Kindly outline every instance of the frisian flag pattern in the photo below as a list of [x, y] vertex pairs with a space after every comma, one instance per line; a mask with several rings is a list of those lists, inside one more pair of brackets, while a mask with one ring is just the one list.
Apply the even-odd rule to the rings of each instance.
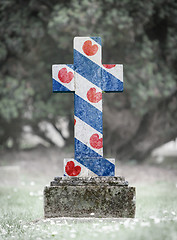
[[103, 135], [102, 112], [102, 92], [123, 92], [123, 65], [117, 64], [102, 64], [102, 56], [101, 37], [74, 37], [74, 64], [61, 64], [52, 66], [53, 88], [53, 92], [74, 92], [74, 124], [75, 146], [75, 159], [64, 159], [64, 175], [69, 176], [115, 176], [115, 168], [114, 159], [105, 159], [103, 156]]

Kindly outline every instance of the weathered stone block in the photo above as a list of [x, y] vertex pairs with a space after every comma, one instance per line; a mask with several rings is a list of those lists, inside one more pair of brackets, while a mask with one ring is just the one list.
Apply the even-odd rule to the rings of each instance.
[[56, 178], [51, 182], [51, 186], [46, 186], [44, 190], [44, 213], [45, 217], [106, 217], [113, 217], [117, 218], [121, 217], [126, 218], [133, 218], [135, 215], [135, 187], [128, 187], [128, 182], [122, 177], [105, 177], [83, 178], [71, 177], [69, 178], [65, 177], [60, 178]]

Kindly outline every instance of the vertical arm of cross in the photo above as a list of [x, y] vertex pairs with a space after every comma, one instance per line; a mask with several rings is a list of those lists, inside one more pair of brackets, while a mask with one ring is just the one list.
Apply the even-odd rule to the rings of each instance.
[[97, 37], [98, 43], [92, 39], [88, 37], [76, 37], [74, 40], [74, 55], [75, 77], [75, 82], [76, 86], [75, 93], [75, 151], [75, 158], [83, 163], [87, 166], [86, 160], [90, 159], [94, 159], [103, 156], [102, 137], [103, 132], [102, 125], [102, 101], [101, 78], [101, 70], [100, 66], [96, 65], [95, 63], [101, 64], [101, 43], [100, 38]]
[[101, 44], [101, 38], [79, 37], [74, 38], [74, 58], [75, 80], [75, 160], [83, 165], [88, 171], [88, 175], [95, 176], [93, 175], [104, 176], [114, 176], [114, 164], [108, 160], [103, 158], [103, 137], [102, 114], [102, 65], [101, 61], [102, 57]]

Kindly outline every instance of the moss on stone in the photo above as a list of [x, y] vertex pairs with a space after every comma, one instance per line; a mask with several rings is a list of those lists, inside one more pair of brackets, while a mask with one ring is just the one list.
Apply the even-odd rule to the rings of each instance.
[[[104, 180], [104, 184], [95, 184], [91, 185], [89, 181], [89, 185], [84, 178], [85, 186], [83, 185], [78, 186], [69, 184], [69, 180], [68, 182], [63, 184], [62, 182], [61, 186], [55, 186], [45, 187], [44, 192], [44, 209], [45, 217], [101, 217], [122, 217], [131, 218], [135, 216], [135, 189], [134, 187], [114, 185], [109, 185], [105, 184], [105, 178]], [[94, 216], [89, 214], [94, 213]]]

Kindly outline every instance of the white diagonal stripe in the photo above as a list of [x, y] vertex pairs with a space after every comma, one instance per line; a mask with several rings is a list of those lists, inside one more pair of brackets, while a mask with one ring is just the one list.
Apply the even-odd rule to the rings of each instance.
[[[74, 49], [75, 49], [83, 55], [88, 58], [92, 61], [99, 65], [101, 65], [102, 53], [101, 47], [100, 44], [99, 44], [91, 38], [89, 37], [75, 37], [74, 40]], [[89, 56], [85, 54], [82, 48], [84, 44], [85, 40], [86, 41], [88, 40], [92, 42], [92, 45], [96, 45], [95, 44], [98, 46], [98, 50], [96, 54], [92, 56]]]
[[[116, 66], [112, 68], [109, 69], [104, 67], [101, 60], [102, 58], [102, 47], [95, 41], [91, 38], [89, 37], [75, 37], [74, 40], [74, 49], [75, 49], [83, 55], [88, 58], [95, 63], [101, 67], [105, 70], [110, 73], [121, 81], [123, 82], [123, 65], [121, 64], [116, 64]], [[85, 54], [82, 48], [83, 45], [85, 41], [86, 41], [89, 40], [92, 42], [92, 45], [96, 44], [98, 46], [98, 50], [96, 54], [92, 56], [89, 56]]]
[[67, 72], [72, 72], [74, 75], [74, 70], [66, 65], [64, 64], [60, 64], [56, 65], [52, 65], [52, 78], [54, 79], [67, 88], [71, 91], [74, 91], [75, 90], [74, 85], [74, 76], [71, 82], [67, 83], [65, 83], [61, 82], [59, 78], [58, 77], [58, 73], [62, 68], [66, 68], [67, 70]]
[[95, 151], [97, 153], [101, 155], [102, 157], [103, 155], [103, 148], [99, 149], [97, 149], [93, 148], [90, 144], [90, 137], [94, 134], [98, 134], [100, 139], [101, 138], [104, 136], [99, 132], [97, 131], [86, 123], [82, 121], [82, 120], [75, 116], [76, 124], [75, 123], [75, 127], [74, 131], [75, 129], [74, 135], [75, 133], [75, 138], [77, 139], [88, 147]]
[[102, 67], [103, 69], [110, 73], [121, 81], [123, 82], [123, 65], [121, 64], [115, 64], [116, 66], [112, 68], [109, 69], [104, 67], [102, 64]]
[[80, 163], [76, 160], [71, 158], [65, 158], [64, 161], [64, 175], [68, 176], [68, 175], [65, 170], [65, 165], [66, 167], [67, 162], [72, 161], [75, 163], [75, 166], [79, 166], [81, 167], [81, 171], [79, 175], [76, 176], [79, 177], [85, 177], [85, 176], [89, 177], [93, 176], [91, 177], [96, 177], [97, 175], [86, 167]]
[[[89, 37], [75, 37], [74, 40], [74, 49], [75, 49], [83, 55], [88, 58], [95, 63], [99, 65], [101, 65], [102, 53], [101, 46], [91, 38]], [[88, 40], [92, 42], [92, 45], [96, 45], [95, 44], [98, 46], [98, 50], [96, 54], [92, 56], [87, 56], [89, 55], [85, 54], [82, 48], [84, 44], [85, 40], [86, 41]]]
[[95, 88], [96, 89], [96, 93], [100, 92], [101, 94], [102, 92], [101, 88], [98, 87], [91, 82], [86, 79], [76, 72], [75, 73], [75, 93], [90, 104], [95, 107], [99, 110], [102, 111], [102, 100], [101, 100], [97, 103], [90, 102], [87, 97], [87, 93], [91, 88]]

